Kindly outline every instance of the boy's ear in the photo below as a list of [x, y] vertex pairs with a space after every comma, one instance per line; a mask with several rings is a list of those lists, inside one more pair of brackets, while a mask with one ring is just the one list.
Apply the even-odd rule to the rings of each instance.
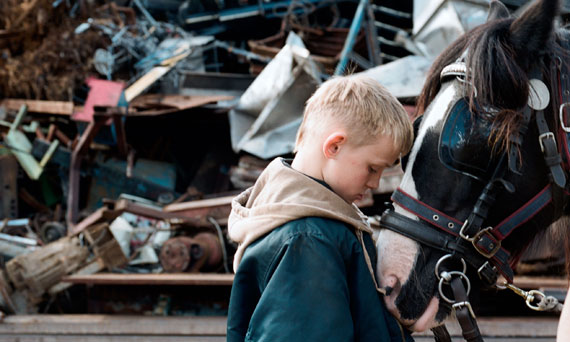
[[326, 158], [334, 158], [339, 152], [342, 146], [346, 141], [347, 138], [345, 132], [335, 132], [328, 136], [323, 145], [323, 153]]

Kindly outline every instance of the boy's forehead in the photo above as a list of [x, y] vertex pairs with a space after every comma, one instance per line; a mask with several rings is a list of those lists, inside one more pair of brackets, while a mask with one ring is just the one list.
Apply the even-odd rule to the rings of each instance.
[[395, 145], [394, 141], [391, 136], [385, 135], [378, 135], [378, 136], [369, 140], [369, 144], [364, 145], [363, 151], [371, 163], [372, 162], [378, 164], [392, 164], [400, 157], [401, 151]]

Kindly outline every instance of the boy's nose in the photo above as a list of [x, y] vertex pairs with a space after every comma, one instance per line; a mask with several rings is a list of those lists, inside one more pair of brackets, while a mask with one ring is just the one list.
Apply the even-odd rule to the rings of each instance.
[[378, 188], [382, 172], [370, 178], [367, 183], [367, 187], [373, 190], [374, 190]]

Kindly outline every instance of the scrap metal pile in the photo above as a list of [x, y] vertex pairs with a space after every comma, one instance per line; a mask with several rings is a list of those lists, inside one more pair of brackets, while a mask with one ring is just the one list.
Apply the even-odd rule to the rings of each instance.
[[0, 46], [2, 53], [0, 60], [0, 95], [10, 98], [43, 99], [69, 101], [73, 99], [74, 91], [81, 86], [93, 66], [92, 60], [95, 50], [108, 45], [108, 38], [102, 36], [96, 32], [90, 32], [83, 36], [73, 34], [75, 28], [81, 21], [77, 18], [72, 18], [66, 14], [65, 6], [52, 7], [53, 1], [46, 0], [38, 1], [27, 1], [5, 0], [0, 5]]
[[[458, 35], [485, 19], [486, 6], [460, 1], [448, 1], [445, 6], [425, 6], [418, 18], [412, 16], [412, 0], [401, 2], [350, 0], [195, 1], [185, 0], [1, 0], [0, 5], [0, 227], [0, 312], [17, 313], [48, 311], [55, 298], [72, 285], [62, 280], [71, 275], [91, 275], [102, 271], [118, 273], [229, 273], [236, 246], [227, 237], [227, 221], [232, 197], [253, 183], [272, 157], [292, 155], [295, 134], [302, 117], [304, 103], [320, 83], [335, 74], [363, 72], [380, 81], [411, 110], [433, 58]], [[371, 208], [375, 196], [390, 193], [402, 174], [397, 168], [386, 173], [378, 190], [359, 205]]]

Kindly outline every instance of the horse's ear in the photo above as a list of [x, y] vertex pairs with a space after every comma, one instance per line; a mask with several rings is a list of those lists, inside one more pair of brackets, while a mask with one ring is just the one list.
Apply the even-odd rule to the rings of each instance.
[[500, 19], [508, 18], [510, 17], [510, 13], [508, 9], [504, 4], [497, 0], [493, 0], [490, 4], [489, 12], [488, 14], [487, 21], [490, 21]]
[[559, 0], [539, 0], [534, 3], [523, 12], [520, 17], [513, 21], [510, 27], [511, 39], [512, 46], [516, 47], [518, 56], [526, 56], [529, 60], [536, 57], [540, 51], [544, 49], [551, 35], [554, 28], [554, 20], [559, 10]]

